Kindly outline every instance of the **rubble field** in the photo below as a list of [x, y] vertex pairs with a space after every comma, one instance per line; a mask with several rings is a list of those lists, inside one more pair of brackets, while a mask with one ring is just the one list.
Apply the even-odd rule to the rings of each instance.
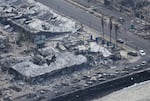
[[[0, 21], [0, 74], [0, 100], [5, 101], [9, 99], [11, 101], [22, 101], [26, 100], [30, 101], [37, 100], [42, 97], [42, 99], [52, 98], [59, 95], [79, 89], [87, 87], [97, 83], [105, 81], [113, 78], [133, 72], [133, 71], [142, 69], [148, 67], [139, 66], [133, 67], [128, 67], [130, 63], [137, 62], [140, 58], [140, 56], [132, 56], [128, 55], [128, 51], [121, 47], [116, 47], [115, 44], [107, 45], [107, 39], [105, 44], [102, 44], [103, 39], [98, 35], [89, 33], [77, 22], [69, 18], [60, 15], [56, 12], [43, 5], [32, 0], [0, 0], [0, 17], [4, 19]], [[60, 33], [59, 36], [55, 34]], [[49, 34], [53, 35], [55, 36], [49, 36]]]

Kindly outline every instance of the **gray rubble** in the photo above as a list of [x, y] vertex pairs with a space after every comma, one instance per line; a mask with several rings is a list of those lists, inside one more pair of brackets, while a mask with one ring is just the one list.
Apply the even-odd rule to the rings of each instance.
[[28, 78], [30, 78], [46, 74], [46, 73], [50, 73], [50, 72], [54, 71], [68, 67], [68, 68], [74, 65], [79, 65], [87, 62], [87, 61], [86, 57], [85, 57], [81, 55], [77, 55], [77, 56], [69, 52], [64, 52], [66, 53], [59, 53], [55, 54], [56, 58], [56, 61], [50, 64], [51, 65], [44, 64], [41, 66], [35, 64], [31, 62], [23, 62], [16, 64], [13, 66], [12, 65], [12, 69], [16, 70], [18, 72], [24, 76]]
[[59, 15], [52, 10], [40, 3], [38, 3], [33, 0], [25, 0], [27, 1], [21, 0], [10, 0], [4, 1], [6, 0], [1, 0], [0, 3], [0, 16], [1, 18], [5, 18], [5, 20], [10, 22], [10, 25], [13, 24], [17, 25], [15, 26], [20, 26], [24, 29], [30, 32], [35, 33], [42, 31], [49, 32], [71, 32], [75, 30], [77, 26], [76, 27], [76, 23], [72, 20], [68, 18], [64, 17], [60, 15]]
[[8, 43], [8, 38], [6, 36], [0, 35], [0, 49], [3, 49], [7, 47]]

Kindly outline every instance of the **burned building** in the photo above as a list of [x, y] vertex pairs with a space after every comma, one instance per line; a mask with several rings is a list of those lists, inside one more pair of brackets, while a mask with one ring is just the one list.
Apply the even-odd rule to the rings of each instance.
[[[32, 3], [29, 1], [21, 1], [18, 0], [14, 1], [10, 1], [2, 2], [2, 4], [0, 6], [0, 23], [4, 25], [5, 26], [10, 25], [8, 26], [13, 28], [13, 31], [21, 32], [25, 36], [27, 36], [33, 39], [32, 41], [34, 41], [35, 36], [40, 35], [45, 35], [45, 37], [53, 37], [59, 35], [67, 34], [79, 28], [76, 23], [72, 20], [70, 19], [57, 14], [48, 8], [41, 4], [36, 3]], [[15, 4], [14, 6], [12, 5]]]
[[98, 0], [96, 1], [104, 3], [105, 6], [109, 6], [120, 11], [125, 12], [128, 14], [133, 15], [134, 15], [139, 18], [143, 19], [150, 22], [150, 20], [149, 16], [150, 12], [149, 11], [150, 7], [149, 4], [150, 6], [150, 1], [148, 0]]

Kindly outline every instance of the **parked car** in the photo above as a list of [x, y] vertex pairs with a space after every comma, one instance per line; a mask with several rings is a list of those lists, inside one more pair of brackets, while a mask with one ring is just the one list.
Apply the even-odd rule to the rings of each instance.
[[144, 50], [139, 50], [139, 54], [142, 56], [145, 56], [146, 54]]
[[133, 51], [126, 53], [131, 56], [136, 56], [134, 57], [138, 56], [138, 53]]

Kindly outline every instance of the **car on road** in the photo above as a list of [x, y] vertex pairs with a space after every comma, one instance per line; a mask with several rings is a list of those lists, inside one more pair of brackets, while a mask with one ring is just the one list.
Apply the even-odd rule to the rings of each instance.
[[142, 56], [145, 56], [146, 54], [144, 50], [139, 50], [139, 54]]
[[91, 10], [89, 10], [86, 12], [93, 14], [95, 13]]
[[145, 61], [144, 61], [140, 64], [143, 66], [144, 66], [148, 63]]
[[100, 7], [92, 5], [90, 8], [91, 10], [95, 11]]
[[25, 96], [28, 98], [34, 98], [38, 96], [35, 94], [30, 93]]
[[41, 89], [43, 90], [37, 91], [41, 94], [44, 94], [48, 92], [50, 90]]
[[122, 39], [120, 38], [116, 40], [118, 43], [123, 44], [126, 42]]
[[118, 21], [122, 24], [126, 21], [125, 20], [123, 17], [119, 17]]
[[134, 68], [133, 66], [133, 70], [138, 70], [142, 69], [142, 68], [141, 64], [136, 65]]

